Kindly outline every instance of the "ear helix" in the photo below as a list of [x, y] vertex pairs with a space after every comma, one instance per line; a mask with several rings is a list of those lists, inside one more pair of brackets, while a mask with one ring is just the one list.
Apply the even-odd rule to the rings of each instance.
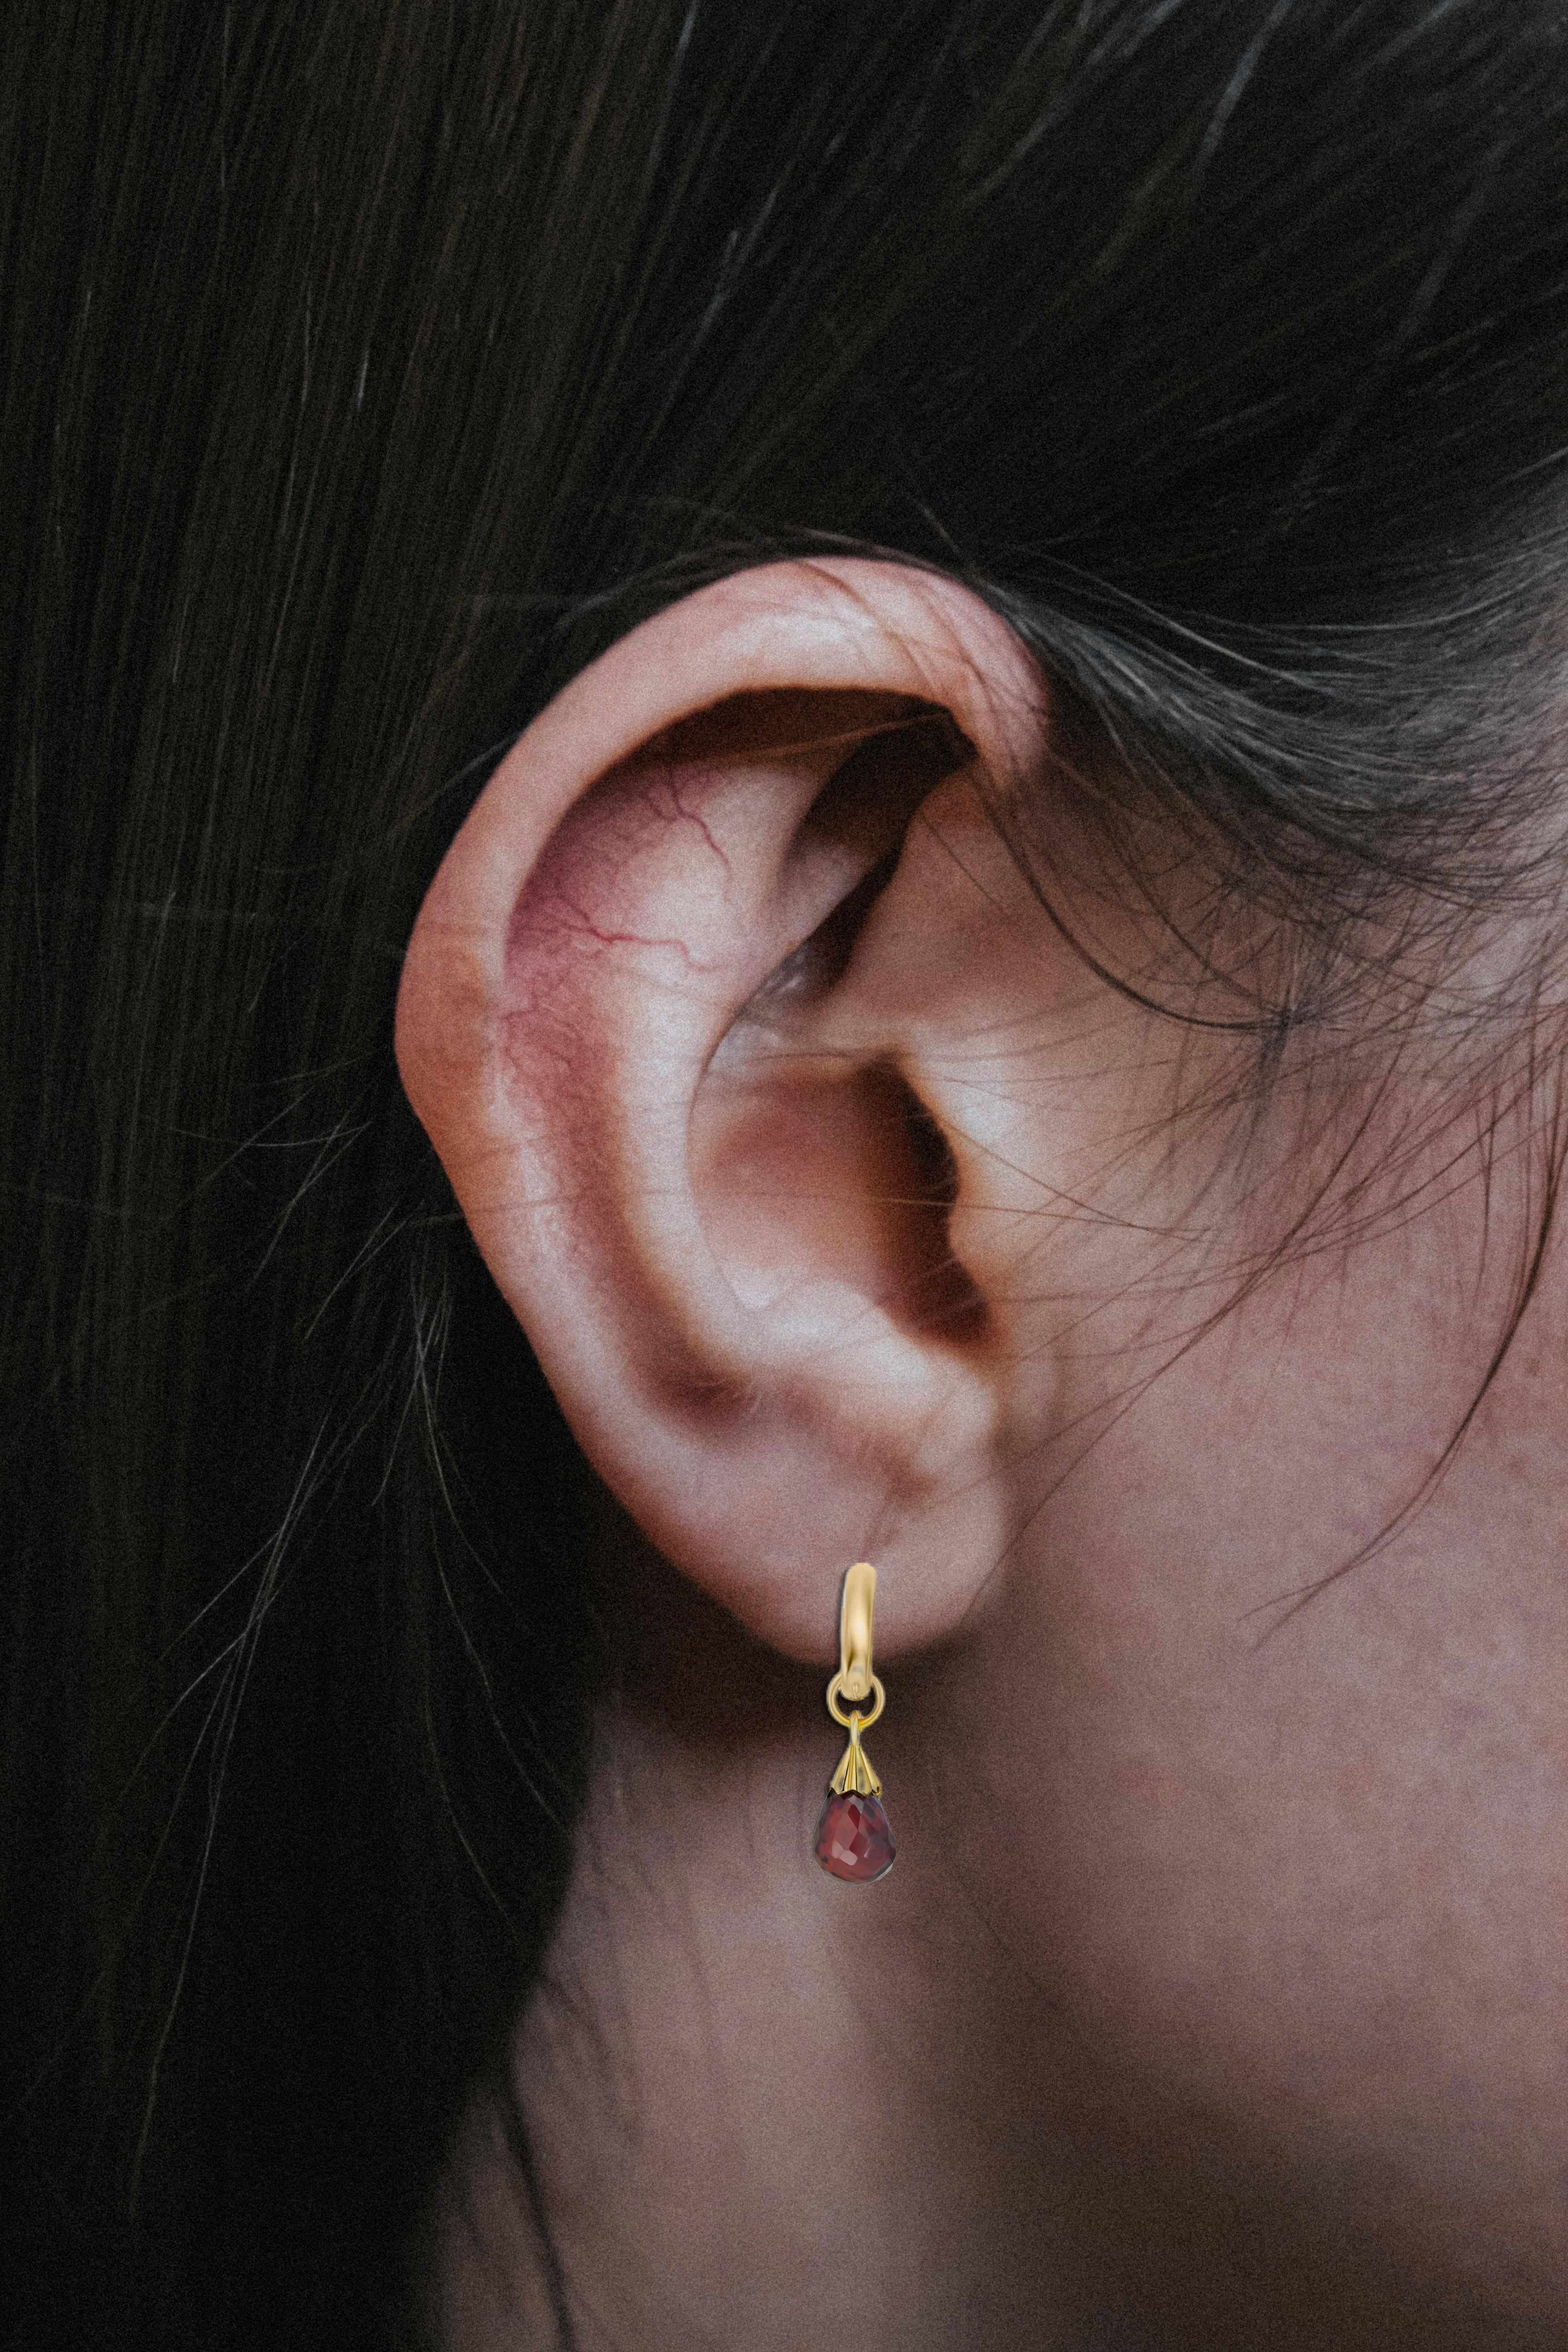
[[[816, 1855], [822, 1867], [832, 1875], [856, 1884], [875, 1883], [891, 1868], [897, 1849], [880, 1801], [881, 1783], [861, 1747], [861, 1733], [879, 1719], [885, 1703], [884, 1686], [872, 1671], [872, 1626], [876, 1569], [861, 1561], [849, 1568], [844, 1580], [840, 1623], [840, 1667], [826, 1689], [827, 1712], [849, 1733], [848, 1744], [829, 1785], [829, 1795], [816, 1831]], [[842, 1703], [864, 1701], [868, 1696], [873, 1704], [864, 1715], [857, 1704], [845, 1715]]]

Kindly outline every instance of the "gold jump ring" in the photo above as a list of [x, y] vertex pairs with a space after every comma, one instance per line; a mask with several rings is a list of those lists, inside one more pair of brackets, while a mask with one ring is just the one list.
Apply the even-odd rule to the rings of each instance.
[[[858, 1716], [861, 1730], [867, 1729], [878, 1720], [883, 1709], [886, 1696], [880, 1678], [873, 1675], [870, 1679], [872, 1703], [869, 1712], [862, 1712], [858, 1704], [852, 1712]], [[827, 1688], [826, 1696], [827, 1708], [834, 1720], [846, 1728], [850, 1727], [852, 1714], [840, 1712], [840, 1690], [844, 1678], [842, 1671], [835, 1675]]]

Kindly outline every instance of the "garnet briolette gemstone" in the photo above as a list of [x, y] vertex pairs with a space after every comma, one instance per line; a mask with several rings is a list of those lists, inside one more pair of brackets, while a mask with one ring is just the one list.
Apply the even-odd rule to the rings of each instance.
[[895, 1848], [887, 1817], [880, 1803], [868, 1794], [830, 1794], [820, 1821], [816, 1843], [816, 1856], [824, 1869], [839, 1879], [864, 1884], [878, 1880], [893, 1865]]

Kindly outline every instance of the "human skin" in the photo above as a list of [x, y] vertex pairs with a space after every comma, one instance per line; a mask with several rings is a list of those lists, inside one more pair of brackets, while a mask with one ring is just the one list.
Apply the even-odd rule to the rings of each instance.
[[[433, 2309], [454, 2348], [547, 2341], [553, 2259], [583, 2345], [783, 2352], [852, 2334], [870, 2347], [1545, 2347], [1566, 2344], [1568, 1603], [1563, 1575], [1568, 1259], [1549, 1235], [1521, 1325], [1452, 1456], [1538, 1239], [1554, 1064], [1521, 1036], [1415, 1007], [1373, 1043], [1346, 1025], [1288, 1055], [1259, 1110], [1253, 1039], [1170, 1019], [1097, 978], [1025, 883], [964, 765], [925, 799], [843, 972], [755, 987], [715, 1015], [715, 978], [679, 924], [703, 869], [660, 863], [657, 925], [595, 920], [594, 964], [658, 954], [722, 1041], [695, 1057], [679, 1123], [685, 1179], [711, 1265], [758, 1321], [804, 1300], [842, 1378], [825, 1403], [792, 1372], [781, 1503], [765, 1473], [773, 1339], [759, 1339], [753, 1441], [671, 1418], [699, 1486], [715, 1457], [756, 1511], [763, 1570], [749, 1571], [616, 1451], [615, 1394], [558, 1380], [607, 1496], [594, 1551], [609, 1658], [573, 1878], [542, 1979], [521, 2015], [503, 2074], [532, 2149], [553, 2255], [521, 2199], [496, 2098], [477, 2093], [437, 2202]], [[860, 1336], [847, 1298], [871, 1302], [961, 1386], [960, 1439], [862, 1517], [889, 1706], [869, 1741], [900, 1850], [887, 1880], [846, 1886], [816, 1866], [812, 1831], [841, 1741], [821, 1704], [836, 1624], [811, 1538], [865, 1471], [843, 1442]], [[405, 1046], [411, 1094], [548, 1369], [553, 1291], [489, 1234], [551, 1229], [595, 1322], [596, 1238], [510, 1173], [503, 1137], [464, 1128], [462, 1059], [442, 1099]], [[719, 847], [739, 776], [766, 801], [774, 712], [747, 740], [689, 738], [615, 774], [634, 807], [708, 811]], [[569, 1089], [520, 1048], [507, 1066], [532, 1127], [594, 1125], [594, 1024], [610, 1003], [551, 950], [552, 988], [584, 1051]], [[1150, 927], [1116, 910], [1085, 847], [1059, 863], [1073, 922], [1118, 966], [1150, 972]], [[549, 810], [500, 892], [525, 966], [562, 844], [595, 887], [564, 810]], [[892, 1065], [952, 1155], [944, 1192], [911, 1199]], [[878, 1394], [863, 1449], [907, 1468], [920, 1446]], [[645, 1275], [627, 1223], [613, 1261], [652, 1318], [679, 1276]], [[931, 1289], [930, 1229], [938, 1213], [966, 1297]], [[810, 1571], [788, 1584], [787, 1504]], [[646, 1427], [632, 1379], [626, 1456]], [[821, 1633], [797, 1633], [803, 1586]]]

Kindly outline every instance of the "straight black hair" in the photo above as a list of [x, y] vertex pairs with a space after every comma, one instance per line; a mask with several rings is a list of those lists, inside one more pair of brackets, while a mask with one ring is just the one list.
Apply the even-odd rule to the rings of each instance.
[[[580, 1552], [582, 1465], [399, 1091], [390, 1038], [401, 949], [442, 849], [514, 732], [589, 656], [689, 585], [784, 551], [888, 551], [968, 580], [1034, 647], [1084, 748], [1078, 778], [1133, 889], [1150, 814], [1301, 944], [1267, 1004], [1216, 970], [1206, 1003], [1271, 1040], [1361, 1004], [1394, 937], [1438, 952], [1499, 902], [1556, 908], [1568, 389], [1568, 40], [1558, 7], [1518, 0], [10, 0], [0, 30], [0, 727], [4, 727], [5, 1466], [0, 2341], [15, 2347], [395, 2344], [417, 2332], [406, 2250], [459, 2104], [536, 1969], [568, 1864], [592, 1650]], [[998, 808], [1028, 854], [1029, 810]]]

